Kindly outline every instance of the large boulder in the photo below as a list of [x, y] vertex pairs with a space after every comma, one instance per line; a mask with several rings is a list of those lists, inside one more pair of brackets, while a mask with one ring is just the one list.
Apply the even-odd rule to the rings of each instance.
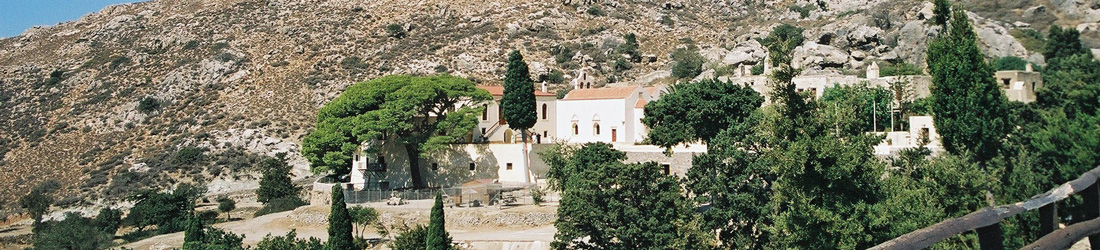
[[722, 62], [724, 64], [731, 65], [748, 64], [752, 64], [754, 65], [760, 62], [766, 57], [767, 53], [766, 49], [756, 40], [749, 40], [739, 44], [723, 57]]
[[981, 43], [980, 47], [986, 56], [995, 58], [999, 57], [1014, 56], [1022, 58], [1028, 58], [1028, 53], [1025, 47], [1009, 34], [1008, 30], [995, 21], [978, 17], [979, 16], [969, 13], [974, 24], [974, 29]]
[[849, 54], [843, 50], [832, 46], [819, 44], [811, 42], [807, 42], [793, 51], [792, 66], [799, 68], [811, 69], [832, 68], [839, 68], [844, 66], [849, 61]]

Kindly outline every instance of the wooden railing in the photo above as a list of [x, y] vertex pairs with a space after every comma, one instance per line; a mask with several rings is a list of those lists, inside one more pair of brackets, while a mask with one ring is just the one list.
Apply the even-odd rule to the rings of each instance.
[[[977, 232], [982, 250], [1003, 250], [1003, 233], [1000, 226], [1000, 221], [1023, 212], [1038, 209], [1040, 214], [1040, 229], [1044, 236], [1022, 249], [1066, 249], [1087, 236], [1092, 246], [1100, 246], [1100, 197], [1100, 190], [1097, 184], [1097, 179], [1100, 174], [1100, 168], [1096, 168], [1075, 179], [1045, 193], [1036, 196], [1027, 201], [987, 208], [956, 218], [948, 219], [930, 226], [911, 232], [870, 248], [875, 250], [896, 249], [923, 249], [951, 237], [973, 230]], [[1081, 222], [1070, 225], [1066, 228], [1058, 229], [1057, 202], [1075, 194], [1081, 195], [1084, 201], [1082, 205], [1085, 210]]]

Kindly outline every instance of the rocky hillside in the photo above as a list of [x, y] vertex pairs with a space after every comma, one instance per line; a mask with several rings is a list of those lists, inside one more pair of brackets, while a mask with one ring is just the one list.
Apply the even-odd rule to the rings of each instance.
[[[354, 82], [388, 74], [431, 74], [444, 72], [467, 77], [484, 84], [497, 84], [503, 76], [506, 52], [515, 48], [524, 51], [533, 70], [558, 90], [576, 69], [590, 68], [604, 80], [640, 85], [669, 82], [670, 52], [685, 44], [697, 44], [709, 75], [730, 75], [736, 66], [757, 64], [766, 53], [756, 40], [782, 22], [806, 28], [807, 44], [797, 50], [796, 61], [813, 70], [857, 74], [872, 61], [922, 63], [925, 44], [937, 28], [926, 23], [931, 14], [931, 3], [913, 0], [698, 0], [676, 1], [646, 0], [470, 1], [235, 0], [157, 0], [109, 7], [75, 21], [27, 30], [23, 35], [0, 40], [0, 169], [0, 197], [11, 212], [14, 200], [45, 179], [57, 179], [64, 184], [59, 198], [62, 206], [111, 203], [137, 189], [169, 186], [178, 182], [206, 181], [214, 193], [252, 188], [256, 182], [249, 165], [259, 157], [287, 151], [299, 178], [306, 178], [308, 167], [297, 152], [301, 137], [313, 126], [315, 110]], [[1088, 47], [1098, 48], [1097, 0], [1041, 0], [958, 2], [970, 10], [989, 57], [1017, 56], [1040, 63], [1038, 34], [1051, 23], [1083, 29]], [[627, 33], [635, 33], [646, 59], [627, 68], [613, 66], [619, 55], [611, 53]]]

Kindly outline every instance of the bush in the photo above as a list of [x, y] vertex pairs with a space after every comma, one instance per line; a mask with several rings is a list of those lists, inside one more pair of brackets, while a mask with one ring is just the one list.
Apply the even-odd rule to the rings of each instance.
[[138, 102], [137, 110], [144, 113], [149, 113], [155, 111], [161, 107], [161, 102], [155, 98], [150, 96], [146, 96]]
[[598, 6], [590, 6], [586, 11], [587, 14], [594, 16], [603, 16], [607, 14]]
[[672, 68], [672, 75], [677, 78], [684, 79], [688, 79], [693, 78], [701, 73], [703, 64], [705, 60], [697, 51], [693, 45], [688, 48], [679, 48], [672, 54], [672, 58], [675, 62]]
[[269, 234], [262, 239], [256, 246], [256, 249], [271, 250], [291, 249], [300, 250], [320, 250], [324, 249], [323, 243], [318, 239], [314, 237], [310, 237], [309, 239], [300, 239], [297, 237], [296, 230], [292, 229], [284, 236], [273, 236]]
[[437, 65], [434, 69], [436, 73], [445, 73], [449, 72], [449, 70], [446, 66], [442, 65]]
[[97, 228], [93, 220], [83, 217], [79, 213], [69, 212], [62, 221], [42, 224], [40, 229], [35, 228], [37, 232], [35, 235], [33, 244], [35, 249], [66, 249], [83, 250], [104, 249], [111, 244], [112, 235]]
[[1046, 40], [1043, 34], [1037, 30], [1028, 28], [1029, 29], [1014, 29], [1009, 31], [1010, 35], [1017, 39], [1028, 51], [1035, 52], [1043, 53]]
[[808, 4], [808, 5], [803, 6], [797, 5], [790, 5], [788, 9], [793, 12], [799, 13], [800, 17], [801, 18], [805, 18], [809, 17], [810, 13], [810, 11], [814, 10], [816, 7]]
[[564, 74], [563, 72], [557, 69], [553, 69], [549, 74], [544, 77], [546, 78], [542, 80], [557, 84], [563, 83], [565, 81]]
[[619, 72], [631, 69], [632, 67], [631, 63], [625, 59], [621, 58], [620, 58], [615, 61], [613, 67], [616, 72]]
[[924, 74], [922, 69], [914, 65], [907, 63], [903, 62], [896, 64], [892, 65], [888, 65], [882, 66], [880, 72], [880, 76], [893, 76], [916, 75], [922, 75]]
[[406, 37], [407, 35], [405, 28], [401, 24], [395, 23], [389, 24], [391, 25], [386, 26], [386, 31], [388, 32], [389, 36], [395, 38], [400, 39]]
[[754, 65], [751, 69], [751, 73], [754, 75], [760, 75], [764, 74], [764, 66], [765, 66], [763, 62], [762, 62]]
[[254, 214], [254, 216], [260, 216], [272, 213], [282, 212], [285, 211], [289, 211], [308, 204], [304, 201], [302, 201], [299, 197], [293, 196], [295, 197], [285, 197], [272, 200]]
[[352, 69], [364, 69], [369, 68], [369, 65], [364, 62], [363, 62], [361, 58], [357, 56], [350, 56], [343, 59], [342, 59], [340, 63], [343, 68], [351, 70]]
[[666, 15], [663, 15], [658, 21], [658, 23], [668, 26], [672, 26], [675, 25], [675, 20], [673, 20], [670, 16]]
[[428, 228], [423, 225], [417, 225], [417, 226], [403, 230], [394, 240], [390, 245], [391, 248], [395, 250], [403, 250], [426, 249], [426, 240], [428, 232]]
[[998, 71], [1009, 70], [1021, 70], [1019, 71], [1025, 70], [1028, 63], [1024, 60], [1018, 57], [1012, 56], [1002, 57], [995, 60], [993, 64], [994, 68]]
[[187, 146], [182, 148], [177, 151], [172, 159], [172, 164], [183, 165], [194, 165], [200, 163], [204, 160], [204, 152], [207, 150], [204, 148], [200, 148], [191, 146]]

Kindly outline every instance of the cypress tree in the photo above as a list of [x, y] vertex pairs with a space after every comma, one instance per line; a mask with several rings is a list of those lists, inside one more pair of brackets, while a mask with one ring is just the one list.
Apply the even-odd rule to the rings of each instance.
[[329, 237], [326, 245], [326, 249], [337, 250], [353, 249], [354, 247], [352, 236], [352, 222], [345, 203], [342, 188], [338, 185], [334, 185], [332, 189], [331, 206], [331, 212], [329, 218], [329, 226], [328, 231]]
[[437, 192], [434, 205], [431, 210], [430, 219], [426, 240], [427, 250], [448, 250], [451, 246], [451, 238], [445, 229], [445, 221], [441, 193]]
[[511, 129], [519, 130], [521, 134], [523, 146], [524, 172], [527, 173], [526, 167], [528, 162], [527, 142], [528, 140], [528, 130], [537, 122], [536, 105], [533, 83], [531, 79], [528, 67], [519, 51], [515, 50], [509, 56], [501, 105], [503, 112], [503, 116]]
[[929, 45], [927, 60], [932, 78], [931, 94], [935, 126], [941, 138], [944, 147], [949, 153], [957, 154], [967, 151], [971, 152], [975, 160], [983, 162], [997, 155], [1008, 128], [1005, 116], [1008, 112], [1004, 95], [993, 77], [994, 72], [977, 46], [976, 37], [964, 12], [960, 10], [955, 10], [946, 35], [936, 40]]
[[933, 23], [940, 26], [946, 28], [947, 22], [951, 14], [951, 8], [950, 3], [946, 0], [934, 0], [934, 6], [933, 13], [934, 15], [932, 19]]
[[195, 249], [202, 245], [204, 236], [203, 227], [201, 220], [198, 216], [192, 215], [188, 217], [187, 224], [184, 237], [184, 242], [183, 249], [187, 250], [191, 249]]

